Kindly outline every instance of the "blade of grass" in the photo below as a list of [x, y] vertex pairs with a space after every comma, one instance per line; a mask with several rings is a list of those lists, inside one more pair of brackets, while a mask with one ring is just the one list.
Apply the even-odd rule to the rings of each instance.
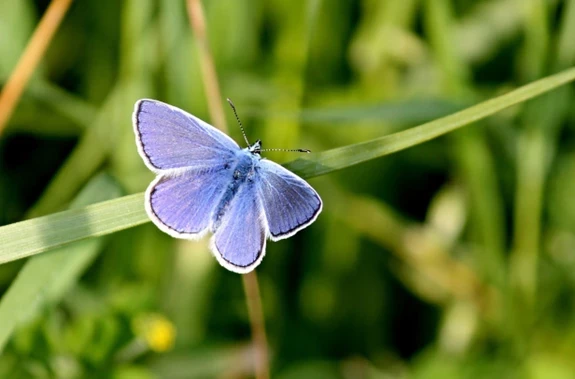
[[457, 30], [453, 33], [457, 42], [457, 50], [460, 51], [466, 62], [485, 62], [500, 50], [502, 45], [506, 44], [520, 32], [522, 21], [522, 17], [521, 12], [517, 12], [518, 4], [517, 0], [485, 0], [487, 1], [475, 2], [471, 11], [463, 15], [458, 21]]
[[[484, 277], [500, 287], [504, 285], [505, 269], [504, 249], [505, 243], [503, 206], [495, 174], [495, 166], [485, 136], [485, 129], [477, 125], [453, 134], [454, 155], [459, 167], [459, 173], [463, 179], [469, 195], [471, 223], [471, 230], [480, 249], [474, 258]], [[426, 26], [429, 30], [431, 45], [436, 52], [436, 57], [442, 74], [445, 92], [454, 98], [459, 99], [471, 93], [472, 89], [469, 82], [470, 72], [469, 68], [462, 59], [460, 51], [455, 49], [454, 32], [454, 20], [451, 1], [445, 0], [427, 0], [425, 3], [428, 10]]]
[[257, 378], [269, 378], [269, 360], [268, 347], [265, 326], [265, 322], [257, 275], [253, 271], [242, 276], [242, 282], [244, 287], [244, 291], [246, 295], [246, 302], [251, 326], [254, 351], [255, 370]]
[[[305, 179], [325, 174], [399, 151], [426, 141], [493, 114], [503, 109], [530, 99], [575, 80], [575, 67], [554, 75], [550, 76], [517, 89], [506, 94], [484, 102], [457, 113], [408, 130], [362, 143], [342, 147], [311, 155], [309, 159], [299, 159], [284, 165]], [[43, 252], [65, 244], [85, 238], [104, 235], [141, 224], [149, 221], [143, 207], [144, 201], [143, 192], [110, 201], [99, 203], [82, 209], [65, 211], [34, 219], [0, 227], [0, 264]]]
[[284, 165], [289, 169], [306, 178], [322, 175], [363, 162], [396, 152], [432, 139], [484, 118], [511, 106], [516, 105], [540, 95], [560, 86], [575, 80], [575, 67], [562, 72], [528, 84], [510, 92], [442, 118], [432, 121], [410, 129], [362, 143], [346, 146], [311, 155], [311, 159], [300, 158]]
[[273, 111], [247, 107], [240, 104], [235, 104], [242, 109], [242, 113], [247, 117], [276, 120], [283, 119], [298, 119], [302, 124], [309, 123], [319, 124], [324, 123], [333, 126], [340, 124], [346, 124], [356, 121], [368, 121], [388, 123], [399, 125], [414, 125], [441, 117], [462, 109], [463, 105], [455, 102], [437, 98], [422, 99], [410, 99], [377, 104], [350, 106], [334, 106], [322, 109], [302, 109], [298, 112], [282, 111]]
[[72, 0], [52, 0], [49, 6], [35, 31], [11, 76], [0, 94], [0, 134], [1, 134], [17, 103], [28, 82], [49, 44], [53, 36], [72, 2]]
[[[40, 78], [30, 85], [28, 91], [23, 95], [16, 110], [11, 119], [7, 133], [15, 133], [22, 132], [48, 136], [78, 136], [85, 131], [97, 116], [97, 108], [82, 99], [51, 83]], [[37, 120], [42, 120], [41, 124]]]
[[99, 111], [96, 118], [83, 135], [71, 154], [53, 178], [41, 197], [28, 213], [29, 217], [35, 217], [55, 211], [65, 206], [97, 170], [108, 156], [110, 150], [115, 142], [113, 136], [117, 135], [110, 132], [110, 127], [113, 123], [114, 117], [117, 113], [117, 109], [121, 106], [126, 91], [119, 83], [111, 92], [108, 98]]
[[[518, 320], [523, 323], [522, 328], [518, 333], [520, 341], [523, 341], [525, 328], [529, 328], [533, 319], [532, 308], [535, 304], [536, 285], [541, 233], [542, 232], [541, 217], [543, 209], [543, 193], [548, 161], [550, 157], [550, 148], [553, 142], [549, 137], [551, 129], [558, 127], [547, 120], [549, 107], [555, 104], [550, 104], [551, 96], [547, 95], [530, 104], [525, 110], [522, 116], [523, 129], [518, 141], [518, 155], [522, 159], [517, 159], [515, 203], [514, 208], [514, 233], [510, 258], [510, 277]], [[549, 11], [546, 2], [541, 0], [535, 0], [523, 4], [525, 41], [524, 54], [530, 58], [522, 60], [522, 74], [527, 81], [544, 75], [550, 50], [550, 33], [547, 18]]]
[[144, 195], [140, 193], [88, 206], [84, 208], [69, 210], [8, 225], [0, 228], [0, 264], [22, 258], [59, 247], [66, 244], [90, 237], [105, 235], [134, 226], [142, 224], [149, 221], [143, 207]]
[[[125, 168], [135, 162], [143, 167], [134, 147], [132, 129], [128, 127], [134, 102], [144, 93], [148, 93], [147, 78], [143, 73], [152, 71], [156, 63], [154, 51], [146, 48], [152, 42], [150, 35], [154, 28], [149, 19], [151, 12], [149, 2], [124, 2], [122, 14], [126, 19], [123, 23], [126, 29], [122, 31], [123, 42], [120, 59], [121, 72], [116, 83], [109, 92], [103, 106], [99, 107], [94, 121], [82, 136], [79, 142], [63, 165], [52, 179], [42, 196], [29, 213], [30, 217], [38, 216], [59, 210], [66, 206], [80, 189], [95, 173], [105, 160], [112, 158], [112, 165], [119, 173], [116, 177], [123, 180], [126, 176], [119, 168], [118, 162]], [[123, 154], [123, 150], [128, 144], [128, 138], [130, 145], [130, 154]], [[133, 6], [138, 7], [136, 11], [131, 10]], [[140, 16], [136, 22], [132, 17]]]
[[573, 37], [575, 34], [575, 16], [575, 0], [568, 0], [565, 6], [564, 19], [562, 23], [559, 35], [556, 62], [558, 70], [569, 66], [573, 62], [575, 61], [575, 45]]
[[214, 62], [209, 48], [204, 15], [202, 5], [200, 0], [187, 0], [187, 6], [188, 14], [199, 50], [199, 56], [201, 63], [201, 67], [205, 84], [206, 97], [208, 100], [208, 105], [212, 122], [214, 126], [223, 131], [227, 131], [226, 121], [221, 100], [222, 99], [218, 80]]
[[[524, 128], [520, 136], [518, 147], [516, 196], [514, 214], [514, 232], [510, 257], [510, 279], [513, 291], [513, 314], [518, 315], [514, 320], [517, 344], [520, 350], [524, 345], [525, 338], [529, 336], [533, 324], [538, 317], [537, 313], [539, 309], [537, 289], [539, 285], [539, 260], [543, 243], [542, 236], [544, 229], [543, 218], [548, 174], [556, 153], [561, 127], [568, 116], [572, 95], [570, 88], [566, 87], [547, 95], [530, 104], [523, 116]], [[575, 44], [572, 37], [573, 27], [575, 20], [575, 2], [571, 0], [567, 3], [561, 18], [556, 54], [546, 54], [553, 49], [548, 46], [554, 40], [548, 36], [550, 28], [547, 24], [548, 4], [542, 0], [531, 3], [532, 11], [524, 27], [529, 30], [526, 37], [527, 55], [539, 64], [526, 63], [525, 75], [542, 75], [549, 65], [556, 70], [574, 65], [575, 55]]]
[[[69, 245], [40, 256], [36, 256], [28, 260], [0, 301], [0, 353], [1, 353], [13, 332], [18, 325], [34, 317], [46, 304], [57, 302], [77, 279], [95, 257], [102, 244], [103, 239], [93, 238]], [[92, 203], [119, 196], [120, 191], [116, 183], [108, 176], [101, 175], [94, 178], [78, 196], [71, 207], [76, 208]]]
[[34, 15], [33, 2], [29, 1], [10, 2], [4, 1], [0, 3], [0, 35], [5, 36], [10, 36], [10, 38], [4, 38], [0, 40], [0, 76], [3, 80], [7, 78], [16, 65], [20, 56], [25, 49], [27, 42], [33, 32], [36, 21]]
[[203, 96], [203, 86], [199, 59], [196, 58], [197, 50], [196, 42], [189, 33], [190, 26], [187, 15], [182, 15], [183, 3], [167, 0], [161, 0], [159, 8], [159, 24], [162, 40], [160, 54], [164, 64], [161, 69], [161, 75], [165, 83], [164, 99], [169, 103], [184, 109], [192, 109], [199, 114], [206, 109], [205, 100]]
[[136, 101], [142, 97], [156, 97], [151, 72], [155, 72], [159, 63], [158, 56], [154, 50], [148, 47], [158, 44], [157, 22], [154, 17], [155, 7], [155, 0], [128, 0], [122, 2], [121, 13], [122, 12], [120, 42], [120, 80], [125, 84], [123, 93], [119, 100], [116, 110], [116, 117], [114, 124], [123, 126], [112, 129], [114, 133], [113, 149], [108, 148], [108, 156], [111, 172], [120, 182], [127, 192], [131, 193], [141, 190], [142, 186], [131, 178], [132, 174], [144, 169], [134, 143], [134, 134], [131, 127], [127, 127], [131, 120], [125, 116], [130, 114]]
[[30, 87], [30, 95], [34, 98], [50, 107], [56, 112], [66, 117], [83, 129], [87, 127], [97, 115], [96, 107], [90, 104], [84, 100], [49, 82], [44, 80], [38, 80], [35, 84]]
[[[278, 20], [277, 41], [274, 45], [273, 56], [273, 64], [274, 70], [269, 80], [291, 96], [275, 97], [266, 102], [266, 108], [270, 111], [281, 109], [295, 112], [300, 109], [304, 100], [306, 82], [305, 78], [308, 65], [310, 41], [313, 33], [313, 26], [317, 20], [316, 16], [321, 4], [318, 0], [303, 2], [275, 1], [277, 8], [276, 12], [282, 15]], [[295, 146], [299, 138], [300, 123], [299, 119], [291, 119], [287, 118], [278, 120], [266, 119], [263, 126], [264, 140], [268, 146]], [[278, 152], [274, 155], [281, 160], [287, 152]], [[277, 13], [270, 16], [277, 17]]]

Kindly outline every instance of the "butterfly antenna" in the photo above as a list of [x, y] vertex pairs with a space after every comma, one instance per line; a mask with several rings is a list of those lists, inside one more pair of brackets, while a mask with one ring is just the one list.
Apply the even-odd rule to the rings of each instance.
[[241, 131], [245, 141], [246, 141], [248, 147], [251, 147], [251, 145], [248, 140], [241, 121], [238, 115], [235, 107], [232, 101], [228, 98], [227, 97], [227, 101], [231, 107], [238, 123], [240, 127]]
[[286, 149], [276, 148], [274, 149], [261, 149], [260, 152], [276, 151], [289, 152], [296, 152], [307, 153], [311, 153], [311, 150], [307, 149]]

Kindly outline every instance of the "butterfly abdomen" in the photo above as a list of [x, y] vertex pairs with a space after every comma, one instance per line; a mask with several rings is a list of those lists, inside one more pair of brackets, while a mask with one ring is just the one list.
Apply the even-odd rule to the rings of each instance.
[[232, 179], [223, 194], [219, 203], [214, 212], [212, 230], [216, 230], [220, 224], [222, 218], [228, 209], [231, 202], [242, 186], [246, 186], [250, 187], [254, 185], [254, 176], [256, 172], [257, 158], [252, 157], [252, 154], [247, 154], [243, 151], [238, 154], [238, 159], [236, 165], [230, 171]]

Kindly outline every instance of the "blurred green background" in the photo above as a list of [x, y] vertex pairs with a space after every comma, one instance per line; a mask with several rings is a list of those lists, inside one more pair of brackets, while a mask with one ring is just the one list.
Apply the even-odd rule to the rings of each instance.
[[[315, 224], [290, 239], [268, 244], [266, 257], [258, 270], [271, 357], [272, 378], [575, 378], [575, 105], [571, 85], [425, 144], [309, 181], [324, 199], [324, 211]], [[251, 140], [262, 138], [265, 147], [304, 148], [321, 151], [390, 134], [442, 116], [575, 64], [575, 0], [204, 0], [208, 33], [223, 96], [233, 99]], [[127, 230], [0, 266], [0, 317], [12, 317], [15, 329], [0, 325], [0, 339], [8, 341], [0, 358], [0, 378], [251, 378], [249, 320], [240, 276], [220, 268], [203, 242], [176, 241], [149, 224]], [[196, 44], [182, 0], [76, 0], [71, 7], [0, 140], [0, 225], [145, 190], [152, 177], [137, 154], [131, 123], [134, 102], [143, 97], [160, 99], [210, 121]], [[8, 78], [49, 0], [0, 0], [0, 84]], [[75, 257], [66, 275], [50, 275], [57, 253]], [[225, 108], [230, 135], [241, 144], [242, 139], [230, 109]], [[270, 153], [265, 156], [281, 163], [298, 158], [294, 153]]]

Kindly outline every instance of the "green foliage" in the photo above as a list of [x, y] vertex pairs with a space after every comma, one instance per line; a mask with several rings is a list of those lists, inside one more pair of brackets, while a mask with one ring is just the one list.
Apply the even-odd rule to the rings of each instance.
[[[33, 226], [29, 229], [25, 227], [17, 227], [1, 245], [6, 246], [11, 245], [12, 252], [25, 251], [33, 245], [37, 245], [46, 250], [49, 245], [53, 250], [48, 254], [41, 255], [27, 261], [0, 302], [0, 351], [4, 346], [16, 326], [27, 318], [37, 313], [36, 308], [43, 308], [46, 304], [57, 303], [79, 276], [94, 259], [96, 254], [101, 248], [101, 240], [96, 238], [55, 249], [56, 246], [63, 245], [62, 241], [54, 243], [40, 225], [35, 222], [39, 219], [32, 219]], [[85, 189], [72, 204], [72, 208], [118, 196], [119, 192], [117, 185], [108, 178], [97, 176], [89, 183]], [[42, 237], [43, 241], [35, 241], [26, 246], [12, 246], [9, 241], [18, 241], [18, 237], [24, 235]], [[56, 223], [51, 225], [48, 229], [55, 230], [63, 230], [61, 226]], [[73, 231], [68, 230], [68, 238], [72, 235]], [[79, 223], [73, 220], [70, 224]], [[91, 236], [96, 236], [92, 231]]]
[[[314, 225], [286, 241], [268, 244], [268, 254], [258, 270], [275, 378], [380, 378], [493, 377], [568, 378], [574, 372], [575, 210], [571, 196], [575, 183], [573, 85], [575, 78], [575, 1], [451, 0], [357, 1], [353, 0], [204, 1], [208, 32], [223, 95], [233, 99], [252, 140], [261, 136], [267, 147], [309, 147], [315, 153], [296, 158], [283, 152], [268, 156], [305, 178], [321, 177], [311, 182], [325, 200], [325, 211]], [[249, 321], [239, 277], [220, 268], [208, 252], [206, 242], [175, 241], [147, 223], [142, 193], [152, 177], [137, 155], [130, 117], [135, 100], [146, 97], [161, 99], [209, 119], [197, 47], [190, 30], [184, 0], [88, 0], [72, 7], [0, 140], [0, 282], [0, 377], [102, 377], [127, 378], [251, 376]], [[41, 14], [43, 1], [23, 0], [0, 3], [0, 37], [0, 68], [0, 81], [9, 76]], [[240, 141], [231, 112], [227, 112], [230, 134]]]

